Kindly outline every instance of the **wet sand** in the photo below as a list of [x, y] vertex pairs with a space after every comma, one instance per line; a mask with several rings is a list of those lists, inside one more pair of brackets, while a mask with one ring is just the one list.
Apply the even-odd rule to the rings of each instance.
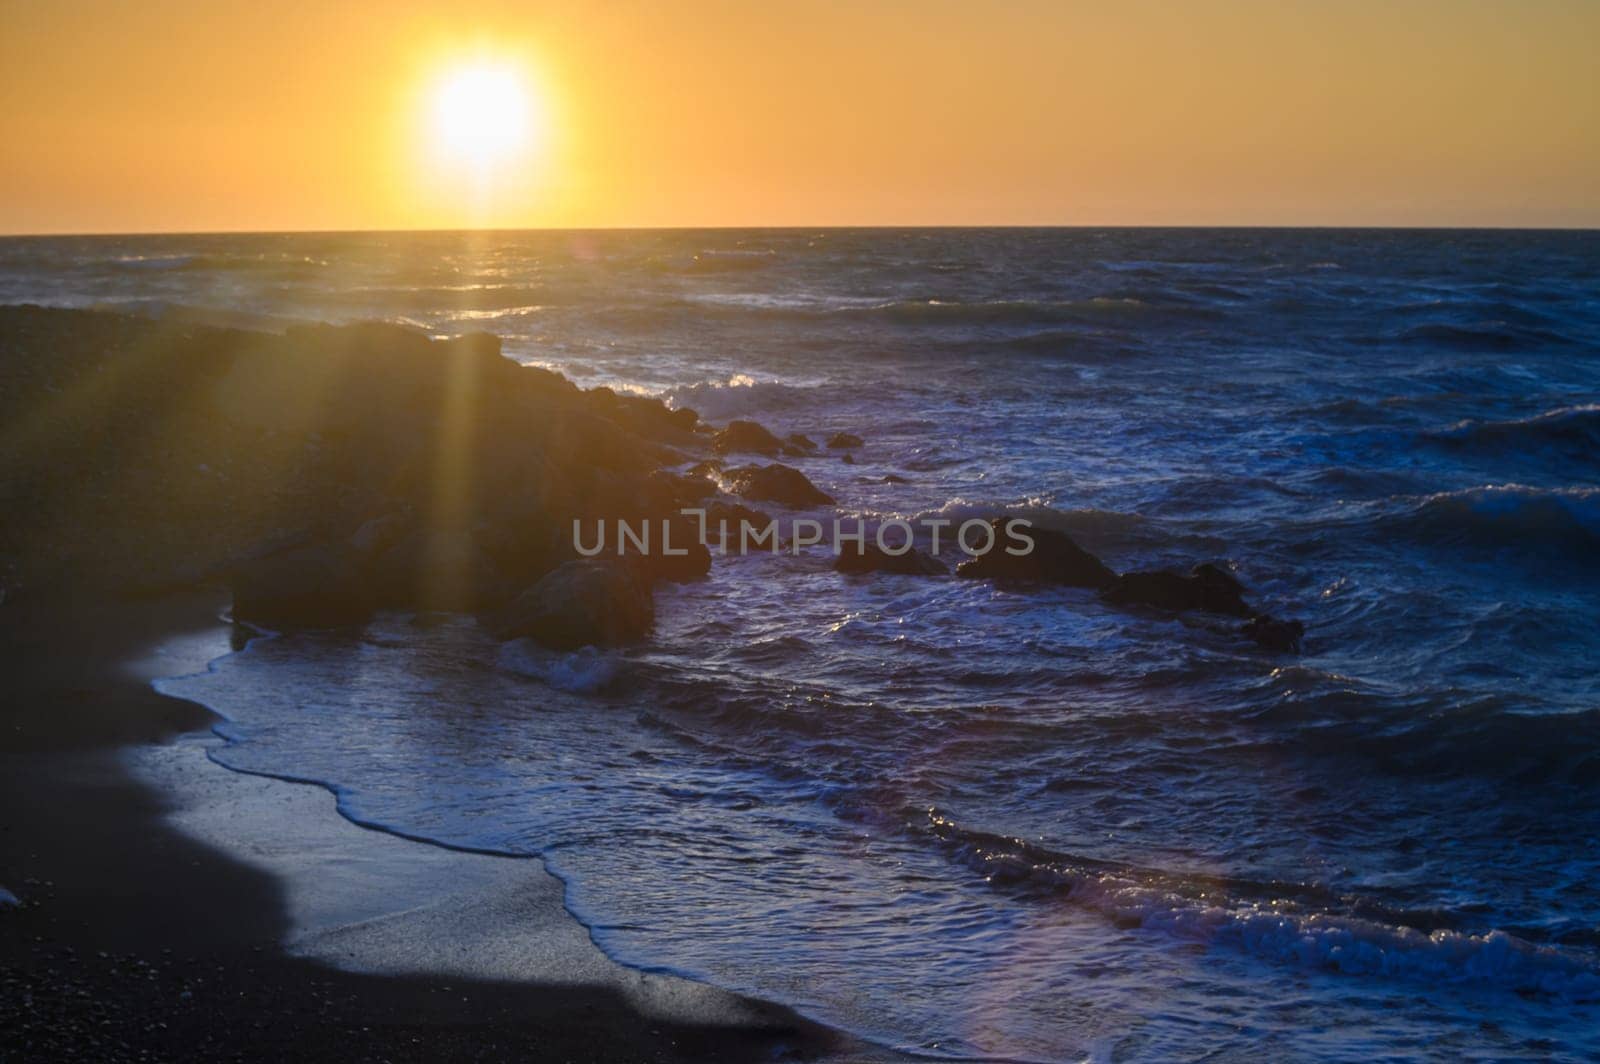
[[22, 901], [0, 909], [0, 1048], [20, 1059], [333, 1059], [726, 1060], [882, 1056], [779, 1008], [685, 980], [641, 974], [609, 962], [561, 905], [561, 885], [536, 862], [454, 853], [359, 828], [337, 816], [332, 796], [318, 788], [234, 774], [205, 759], [209, 711], [155, 694], [149, 679], [196, 667], [228, 644], [219, 595], [196, 593], [158, 599], [12, 602], [0, 608], [0, 644], [7, 683], [0, 723], [0, 884]]

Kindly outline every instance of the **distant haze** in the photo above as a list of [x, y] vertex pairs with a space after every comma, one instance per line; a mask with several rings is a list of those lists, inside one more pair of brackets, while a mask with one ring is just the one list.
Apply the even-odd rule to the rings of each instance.
[[[554, 2], [411, 3], [406, 0], [255, 4], [0, 1], [0, 233], [469, 227], [1112, 224], [1600, 226], [1600, 3], [1489, 0], [946, 3]], [[482, 57], [526, 71], [541, 128], [526, 157], [465, 176], [429, 154], [427, 88], [440, 73]]]

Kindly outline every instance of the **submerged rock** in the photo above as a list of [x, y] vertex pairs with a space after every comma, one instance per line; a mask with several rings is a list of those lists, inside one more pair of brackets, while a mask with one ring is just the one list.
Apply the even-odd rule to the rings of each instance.
[[833, 567], [836, 572], [851, 574], [878, 572], [907, 575], [947, 575], [949, 570], [947, 565], [929, 554], [913, 549], [900, 554], [892, 554], [871, 543], [863, 545], [852, 543], [838, 555]]
[[1248, 618], [1253, 612], [1243, 600], [1244, 587], [1230, 574], [1213, 564], [1203, 562], [1186, 575], [1163, 570], [1124, 573], [1105, 589], [1105, 600], [1118, 605], [1140, 605], [1175, 611], [1196, 610]]
[[864, 445], [864, 441], [860, 436], [846, 432], [839, 432], [832, 435], [827, 441], [827, 447], [831, 449], [843, 449], [858, 448]]
[[359, 575], [359, 568], [344, 551], [314, 545], [240, 563], [232, 573], [233, 619], [270, 628], [311, 628], [336, 627], [362, 622], [373, 612], [374, 602], [369, 588]]
[[786, 448], [785, 443], [759, 423], [747, 420], [734, 420], [713, 437], [713, 448], [718, 454], [741, 453], [754, 453], [771, 457], [782, 453]]
[[802, 452], [809, 453], [817, 450], [817, 443], [802, 433], [791, 433], [786, 438], [786, 443]]
[[631, 566], [596, 559], [565, 562], [521, 594], [491, 624], [496, 635], [503, 639], [526, 637], [556, 650], [572, 650], [584, 646], [612, 646], [636, 640], [647, 634], [653, 623], [653, 602], [648, 584]]
[[994, 532], [994, 546], [987, 553], [964, 562], [956, 570], [961, 577], [1051, 584], [1104, 589], [1116, 579], [1116, 574], [1096, 557], [1080, 547], [1066, 533], [1033, 527], [1018, 530], [1034, 541], [1027, 554], [1011, 554], [1008, 549], [1025, 549], [1006, 531], [1010, 519], [994, 518], [989, 523]]
[[835, 499], [818, 489], [801, 471], [785, 465], [775, 463], [764, 466], [745, 466], [726, 471], [724, 475], [730, 491], [734, 494], [758, 501], [770, 501], [797, 508], [834, 504]]
[[1265, 614], [1259, 614], [1240, 628], [1241, 633], [1245, 635], [1267, 650], [1283, 653], [1300, 653], [1302, 646], [1302, 640], [1306, 629], [1303, 622], [1296, 620], [1281, 620]]

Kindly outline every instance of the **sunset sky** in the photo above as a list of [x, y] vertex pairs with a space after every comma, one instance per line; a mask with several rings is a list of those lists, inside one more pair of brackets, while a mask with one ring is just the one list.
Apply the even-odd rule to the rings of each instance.
[[[539, 2], [408, 3], [404, 0], [231, 4], [0, 0], [0, 232], [52, 232], [582, 226], [1014, 224], [1600, 225], [1600, 2], [1483, 0], [947, 3]], [[481, 121], [446, 98], [463, 76], [491, 85], [516, 83]]]

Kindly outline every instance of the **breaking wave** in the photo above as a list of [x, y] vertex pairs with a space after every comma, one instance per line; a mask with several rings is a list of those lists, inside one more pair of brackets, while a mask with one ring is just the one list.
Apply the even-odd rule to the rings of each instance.
[[[1431, 982], [1485, 983], [1515, 992], [1548, 995], [1572, 1002], [1600, 1002], [1600, 959], [1589, 951], [1532, 943], [1500, 930], [1473, 932], [1427, 926], [1428, 914], [1418, 914], [1416, 927], [1320, 909], [1303, 895], [1314, 893], [1299, 885], [1222, 880], [1199, 881], [1054, 853], [1017, 839], [964, 829], [936, 812], [929, 812], [926, 832], [943, 843], [951, 857], [976, 871], [997, 887], [1048, 893], [1095, 912], [1121, 926], [1153, 930], [1182, 940], [1238, 949], [1271, 961], [1325, 969], [1353, 976], [1379, 976]], [[1386, 914], [1404, 920], [1408, 913]]]

